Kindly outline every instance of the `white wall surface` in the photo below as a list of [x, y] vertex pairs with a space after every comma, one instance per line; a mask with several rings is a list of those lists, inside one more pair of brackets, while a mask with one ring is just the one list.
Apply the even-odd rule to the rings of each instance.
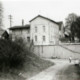
[[27, 29], [23, 29], [21, 30], [13, 30], [12, 33], [12, 37], [14, 40], [17, 36], [18, 39], [19, 37], [23, 38], [23, 40], [27, 41], [27, 37], [30, 37], [30, 32], [29, 34]]
[[[48, 20], [41, 17], [37, 17], [37, 18], [32, 21], [31, 20], [30, 26], [31, 24], [30, 33], [31, 31], [30, 35], [31, 39], [33, 39], [34, 40], [34, 44], [37, 45], [48, 45], [56, 43], [58, 41], [59, 33], [58, 35], [59, 30], [58, 27], [60, 27], [56, 24]], [[46, 36], [46, 40], [44, 43], [42, 40], [42, 36], [45, 35]], [[39, 36], [38, 37], [38, 41], [36, 43], [35, 41], [35, 35]], [[35, 30], [35, 26], [37, 26], [38, 31], [36, 34]], [[46, 28], [45, 30], [47, 31], [43, 32], [43, 26], [47, 27]], [[51, 39], [51, 37], [52, 37], [52, 38]]]
[[75, 45], [71, 45], [73, 44], [68, 45], [64, 44], [65, 45], [51, 45], [45, 46], [47, 45], [39, 46], [39, 45], [34, 47], [34, 53], [39, 56], [41, 57], [48, 58], [54, 57], [61, 58], [67, 58], [67, 60], [70, 56], [74, 59], [78, 58], [79, 60], [80, 58], [80, 44], [78, 45], [79, 44]]

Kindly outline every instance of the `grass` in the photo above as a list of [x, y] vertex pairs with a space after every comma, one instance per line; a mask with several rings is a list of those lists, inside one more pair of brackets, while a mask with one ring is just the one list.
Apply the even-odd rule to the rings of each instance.
[[38, 57], [34, 54], [29, 54], [28, 56], [27, 54], [27, 59], [25, 64], [24, 65], [23, 70], [22, 68], [22, 72], [24, 76], [24, 77], [29, 78], [37, 74], [43, 70], [53, 65], [55, 63], [53, 63], [49, 61], [44, 60]]
[[14, 74], [6, 73], [0, 73], [0, 80], [26, 80], [22, 77]]
[[[25, 80], [26, 77], [26, 79], [31, 77], [37, 74], [43, 70], [55, 64], [53, 63], [52, 62], [41, 59], [39, 57], [32, 53], [31, 53], [26, 56], [26, 60], [24, 64], [23, 68], [17, 69], [13, 70], [15, 69], [11, 70], [9, 71], [11, 72], [5, 73], [0, 72], [0, 80]], [[21, 73], [21, 75], [18, 74]]]
[[37, 74], [43, 70], [49, 67], [49, 66], [53, 65], [53, 63], [45, 60], [41, 59], [37, 56], [28, 50], [28, 48], [26, 47], [24, 43], [23, 44], [21, 38], [20, 41], [16, 41], [14, 42], [7, 40], [0, 39], [0, 80], [25, 80], [25, 78], [29, 78]]

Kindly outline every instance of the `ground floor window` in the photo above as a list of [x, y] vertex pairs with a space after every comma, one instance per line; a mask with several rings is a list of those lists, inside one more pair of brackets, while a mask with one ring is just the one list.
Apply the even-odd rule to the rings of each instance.
[[35, 36], [35, 41], [37, 41], [37, 36]]
[[30, 42], [30, 37], [27, 37], [27, 41]]
[[43, 37], [43, 41], [45, 41], [46, 40], [44, 35]]

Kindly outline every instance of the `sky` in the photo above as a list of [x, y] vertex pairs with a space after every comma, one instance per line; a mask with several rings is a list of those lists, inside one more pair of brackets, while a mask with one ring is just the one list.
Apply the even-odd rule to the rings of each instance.
[[69, 15], [67, 14], [74, 13], [78, 15], [80, 15], [80, 1], [78, 0], [1, 0], [3, 5], [3, 9], [4, 13], [3, 14], [4, 18], [2, 19], [4, 19], [3, 24], [4, 22], [4, 28], [6, 28], [10, 27], [9, 15], [12, 15], [12, 26], [21, 25], [22, 23], [22, 19], [24, 19], [24, 24], [29, 24], [29, 21], [36, 16], [40, 14], [41, 15], [49, 18], [57, 22], [59, 21], [63, 21], [65, 24], [65, 18]]

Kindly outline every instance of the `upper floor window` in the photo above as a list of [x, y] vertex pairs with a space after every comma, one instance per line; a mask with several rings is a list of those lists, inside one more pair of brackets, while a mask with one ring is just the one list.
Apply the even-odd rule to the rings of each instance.
[[45, 41], [46, 40], [44, 35], [43, 37], [43, 41]]
[[43, 32], [45, 32], [45, 26], [43, 26]]
[[37, 41], [37, 36], [35, 36], [35, 41]]
[[35, 32], [37, 32], [37, 26], [35, 26]]

